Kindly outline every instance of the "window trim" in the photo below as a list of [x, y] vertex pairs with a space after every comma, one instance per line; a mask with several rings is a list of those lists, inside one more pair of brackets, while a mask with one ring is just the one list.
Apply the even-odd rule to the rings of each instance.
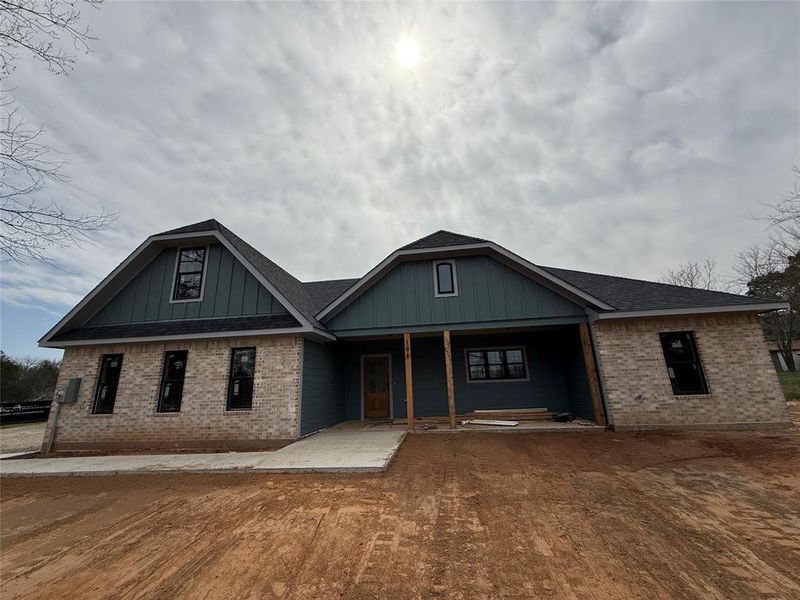
[[[205, 288], [207, 271], [209, 259], [209, 254], [210, 244], [204, 245], [188, 245], [176, 247], [175, 261], [173, 273], [172, 284], [169, 303], [174, 304], [199, 302], [203, 301]], [[178, 278], [178, 270], [180, 263], [180, 258], [182, 250], [196, 249], [205, 248], [204, 254], [203, 269], [201, 275], [201, 279], [200, 294], [198, 298], [180, 299], [176, 299], [175, 296]]]
[[[454, 297], [458, 296], [458, 287], [457, 276], [456, 259], [442, 259], [433, 261], [433, 275], [434, 297], [441, 298]], [[441, 264], [448, 264], [451, 266], [451, 270], [453, 282], [453, 292], [447, 293], [439, 293], [438, 266]]]
[[[257, 356], [257, 347], [253, 346], [247, 346], [243, 347], [234, 347], [230, 348], [228, 375], [228, 381], [226, 397], [226, 413], [232, 413], [251, 412], [253, 409], [253, 400], [255, 393], [255, 376]], [[233, 358], [236, 351], [243, 351], [246, 350], [253, 350], [253, 374], [252, 378], [253, 384], [249, 408], [231, 408], [230, 404], [234, 381], [233, 374]], [[239, 379], [245, 379], [240, 377]]]
[[[502, 384], [511, 383], [530, 382], [530, 371], [527, 353], [527, 348], [525, 344], [514, 345], [486, 347], [474, 347], [464, 348], [464, 357], [465, 379], [466, 383], [471, 384], [502, 383]], [[486, 379], [474, 379], [470, 378], [469, 367], [469, 352], [486, 351], [495, 351], [499, 350], [522, 350], [523, 362], [525, 370], [525, 378], [511, 378], [491, 379], [487, 377]]]
[[[665, 331], [658, 331], [658, 339], [664, 364], [665, 371], [673, 396], [678, 397], [692, 396], [697, 397], [707, 397], [711, 395], [710, 388], [703, 364], [694, 330], [669, 330]], [[667, 359], [662, 336], [670, 334], [688, 334], [692, 342], [694, 361], [698, 367], [700, 378], [704, 391], [700, 392], [676, 392], [673, 380], [669, 375], [670, 364]], [[687, 360], [682, 364], [688, 364]]]
[[[162, 370], [156, 405], [156, 414], [180, 414], [182, 406], [183, 387], [186, 378], [185, 375], [188, 362], [188, 349], [173, 350], [167, 350], [163, 352]], [[177, 353], [184, 353], [184, 366], [183, 370], [184, 376], [181, 380], [181, 395], [178, 406], [178, 410], [162, 410], [163, 393], [165, 384], [167, 382], [166, 377], [168, 365], [167, 361], [170, 354], [175, 354]], [[178, 380], [170, 380], [170, 382], [174, 382]]]
[[[114, 414], [114, 410], [116, 403], [116, 397], [122, 373], [122, 369], [124, 362], [124, 353], [110, 353], [101, 355], [98, 367], [96, 384], [90, 415], [110, 415]], [[119, 377], [118, 377], [114, 391], [114, 401], [113, 401], [110, 412], [97, 412], [97, 406], [99, 398], [99, 394], [102, 383], [103, 366], [106, 358], [114, 357], [116, 356], [120, 357]]]

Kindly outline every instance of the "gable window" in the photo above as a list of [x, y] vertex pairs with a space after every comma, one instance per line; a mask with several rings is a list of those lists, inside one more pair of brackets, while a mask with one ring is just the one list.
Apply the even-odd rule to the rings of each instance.
[[231, 411], [238, 410], [248, 410], [252, 409], [252, 403], [256, 349], [252, 348], [232, 348], [227, 405], [227, 410]]
[[180, 248], [178, 252], [175, 281], [172, 301], [197, 301], [202, 300], [202, 286], [206, 255], [206, 247], [197, 247], [195, 248]]
[[162, 372], [162, 377], [158, 403], [157, 412], [180, 412], [186, 365], [188, 352], [185, 350], [180, 351], [172, 351], [166, 353]]
[[436, 297], [453, 296], [457, 296], [457, 286], [455, 264], [454, 260], [443, 260], [433, 262], [434, 272], [434, 288]]
[[101, 363], [96, 392], [92, 410], [92, 414], [112, 414], [114, 407], [117, 389], [121, 371], [123, 354], [112, 354], [110, 355], [103, 355]]
[[667, 332], [659, 334], [669, 376], [674, 395], [708, 394], [708, 388], [700, 361], [694, 336], [692, 332]]
[[499, 349], [484, 349], [466, 350], [467, 360], [467, 376], [469, 382], [496, 380], [527, 380], [527, 371], [524, 350], [520, 348], [501, 348]]

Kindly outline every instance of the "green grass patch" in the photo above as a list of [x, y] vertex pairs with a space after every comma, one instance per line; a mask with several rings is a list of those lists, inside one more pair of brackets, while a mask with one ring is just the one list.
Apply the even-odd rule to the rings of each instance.
[[800, 372], [779, 372], [778, 376], [783, 389], [786, 400], [800, 400]]

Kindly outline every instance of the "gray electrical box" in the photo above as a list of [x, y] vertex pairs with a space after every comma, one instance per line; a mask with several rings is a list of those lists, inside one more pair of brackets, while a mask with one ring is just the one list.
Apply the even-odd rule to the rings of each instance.
[[63, 403], [73, 403], [77, 402], [81, 382], [81, 378], [71, 378], [68, 382], [63, 399]]

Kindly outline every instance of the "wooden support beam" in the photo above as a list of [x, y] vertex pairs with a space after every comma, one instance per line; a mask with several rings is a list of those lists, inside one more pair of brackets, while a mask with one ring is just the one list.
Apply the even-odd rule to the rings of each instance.
[[451, 430], [456, 428], [456, 416], [454, 392], [454, 387], [452, 363], [452, 358], [450, 338], [450, 331], [444, 330], [444, 346], [447, 388], [448, 406], [449, 421]]
[[602, 401], [602, 397], [599, 380], [589, 329], [588, 323], [580, 323], [579, 328], [584, 362], [595, 416], [595, 420], [598, 425], [605, 426], [606, 422]]
[[409, 432], [414, 430], [414, 417], [413, 394], [412, 361], [410, 333], [403, 333], [404, 345], [405, 373], [406, 400], [407, 408], [407, 423]]

